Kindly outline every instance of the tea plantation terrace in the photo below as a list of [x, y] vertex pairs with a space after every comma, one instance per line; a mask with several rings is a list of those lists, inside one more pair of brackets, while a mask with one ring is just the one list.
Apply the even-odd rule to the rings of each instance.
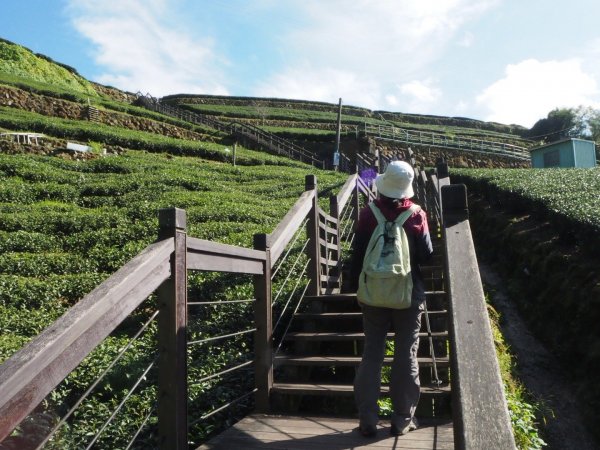
[[[376, 194], [358, 174], [350, 174], [341, 188], [326, 201], [314, 175], [307, 176], [303, 193], [272, 232], [255, 234], [253, 249], [196, 238], [188, 234], [189, 222], [185, 209], [161, 209], [156, 239], [0, 366], [0, 438], [7, 445], [25, 441], [49, 448], [65, 446], [77, 436], [76, 421], [89, 416], [88, 396], [111, 380], [126, 384], [125, 394], [117, 400], [114, 387], [105, 394], [108, 409], [106, 421], [89, 424], [81, 441], [88, 448], [157, 448], [166, 449], [293, 448], [424, 448], [451, 449], [516, 448], [507, 409], [470, 230], [464, 186], [451, 184], [447, 166], [441, 161], [436, 170], [428, 173], [413, 160], [416, 200], [429, 214], [436, 255], [430, 266], [422, 268], [427, 282], [427, 310], [418, 351], [423, 396], [417, 414], [422, 424], [419, 430], [400, 437], [390, 437], [385, 422], [379, 439], [369, 443], [356, 431], [357, 422], [352, 404], [352, 379], [360, 358], [363, 335], [355, 293], [348, 292], [344, 280], [347, 257], [359, 208]], [[96, 370], [88, 390], [62, 407], [55, 388], [89, 361], [96, 348], [108, 342], [113, 331], [126, 325], [133, 328], [130, 342], [120, 346], [107, 369]], [[212, 297], [216, 272], [225, 276], [227, 297]], [[115, 379], [110, 367], [124, 363], [128, 376]], [[191, 280], [200, 277], [208, 288], [190, 291]], [[225, 421], [232, 426], [216, 436], [210, 432]], [[154, 357], [140, 362], [140, 344]], [[208, 310], [222, 313], [216, 323], [202, 311]], [[139, 410], [140, 399], [148, 397], [152, 407]], [[60, 420], [52, 420], [51, 404], [59, 412]], [[153, 339], [139, 340], [149, 332]], [[385, 384], [380, 395], [389, 395]]]
[[[261, 128], [235, 120], [226, 122], [205, 114], [201, 114], [192, 110], [183, 108], [171, 99], [160, 99], [138, 93], [136, 103], [154, 111], [169, 115], [188, 122], [205, 125], [226, 133], [243, 143], [245, 147], [253, 146], [263, 150], [311, 164], [317, 167], [331, 167], [331, 162], [320, 159], [308, 150], [291, 141], [280, 137]], [[402, 128], [392, 124], [374, 124], [366, 122], [356, 126], [356, 134], [379, 141], [386, 141], [401, 144], [407, 144], [418, 147], [433, 148], [437, 151], [454, 150], [491, 156], [498, 156], [522, 162], [529, 162], [530, 158], [529, 152], [526, 146], [513, 144], [498, 140], [470, 137], [466, 135], [450, 135], [446, 133], [440, 133]], [[340, 154], [340, 163], [346, 171], [350, 171], [351, 162], [354, 158], [349, 155]], [[358, 153], [366, 157], [377, 152], [373, 151], [368, 153]]]

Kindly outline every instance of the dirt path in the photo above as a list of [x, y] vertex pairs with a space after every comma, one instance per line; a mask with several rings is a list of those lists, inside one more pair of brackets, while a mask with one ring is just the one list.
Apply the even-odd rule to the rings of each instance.
[[529, 331], [517, 311], [515, 306], [503, 288], [500, 276], [484, 263], [480, 263], [480, 270], [482, 281], [494, 291], [491, 295], [493, 306], [502, 314], [501, 327], [503, 334], [513, 353], [516, 357], [520, 379], [529, 391], [537, 398], [544, 403], [551, 412], [546, 419], [547, 423], [543, 428], [543, 438], [548, 443], [547, 450], [600, 450], [600, 445], [583, 425], [573, 391], [559, 365], [553, 356]]

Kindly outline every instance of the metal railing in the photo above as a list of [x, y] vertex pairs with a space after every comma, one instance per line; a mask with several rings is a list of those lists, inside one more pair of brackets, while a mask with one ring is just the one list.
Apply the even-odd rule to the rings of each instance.
[[206, 115], [192, 112], [163, 102], [159, 99], [138, 93], [137, 102], [146, 108], [164, 114], [169, 115], [188, 122], [207, 126], [232, 135], [237, 138], [250, 142], [275, 154], [284, 156], [307, 163], [319, 168], [325, 168], [325, 161], [315, 157], [312, 153], [300, 146], [292, 142], [254, 126], [238, 122], [222, 122]]
[[530, 156], [528, 148], [507, 143], [488, 140], [470, 138], [462, 136], [452, 136], [445, 134], [430, 132], [404, 129], [388, 125], [372, 125], [365, 122], [363, 130], [366, 135], [374, 137], [378, 139], [400, 142], [417, 145], [424, 145], [428, 146], [460, 150], [501, 156], [521, 160], [530, 160]]

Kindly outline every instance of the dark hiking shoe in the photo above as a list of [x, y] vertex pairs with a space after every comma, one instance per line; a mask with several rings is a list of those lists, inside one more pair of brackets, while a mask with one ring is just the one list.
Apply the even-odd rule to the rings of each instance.
[[377, 430], [376, 426], [372, 425], [360, 425], [359, 428], [359, 433], [364, 437], [368, 438], [372, 438], [376, 436]]
[[394, 436], [399, 436], [407, 434], [408, 432], [416, 430], [418, 427], [418, 423], [416, 418], [412, 418], [409, 422], [403, 425], [391, 424], [390, 434]]

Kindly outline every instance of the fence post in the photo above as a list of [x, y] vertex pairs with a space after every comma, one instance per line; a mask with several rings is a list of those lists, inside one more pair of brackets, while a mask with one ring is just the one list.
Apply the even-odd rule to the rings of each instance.
[[266, 259], [264, 263], [263, 275], [254, 275], [254, 294], [255, 298], [254, 313], [256, 330], [254, 344], [255, 359], [254, 363], [255, 371], [255, 386], [257, 390], [255, 397], [255, 408], [257, 412], [266, 413], [270, 411], [270, 393], [273, 383], [273, 348], [272, 325], [272, 304], [271, 267], [270, 248], [266, 234], [254, 234], [254, 250], [266, 251]]
[[174, 238], [174, 252], [171, 257], [171, 278], [164, 282], [158, 290], [158, 302], [159, 306], [158, 325], [159, 370], [158, 381], [158, 420], [159, 448], [163, 450], [183, 450], [188, 448], [187, 405], [187, 274], [186, 255], [187, 251], [186, 232], [186, 213], [183, 209], [169, 208], [159, 210], [159, 239]]
[[318, 194], [317, 196], [317, 179], [315, 175], [306, 175], [305, 180], [305, 191], [314, 190], [313, 204], [308, 216], [307, 227], [307, 235], [309, 242], [307, 249], [307, 254], [310, 259], [308, 269], [309, 284], [307, 294], [317, 296], [321, 294], [320, 289], [321, 284], [320, 275], [320, 254], [319, 231]]

